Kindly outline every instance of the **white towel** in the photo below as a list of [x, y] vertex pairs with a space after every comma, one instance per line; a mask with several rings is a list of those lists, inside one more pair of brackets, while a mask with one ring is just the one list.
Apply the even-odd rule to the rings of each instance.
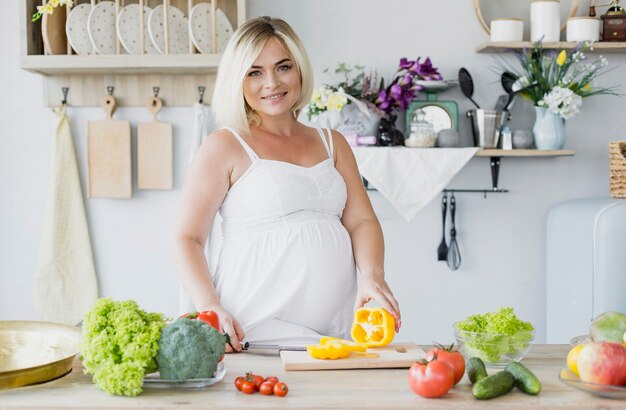
[[[190, 158], [189, 162], [191, 162], [197, 151], [206, 137], [216, 129], [210, 106], [199, 103], [195, 103], [193, 107], [194, 109], [194, 119], [192, 131]], [[222, 219], [217, 213], [205, 249], [205, 255], [207, 259], [210, 273], [213, 273], [216, 265], [222, 241], [221, 223]], [[179, 286], [179, 313], [181, 314], [196, 311], [191, 299], [181, 282]]]
[[377, 189], [398, 211], [408, 222], [440, 192], [476, 153], [480, 149], [475, 147], [463, 148], [430, 148], [382, 147], [352, 147], [361, 175]]
[[50, 179], [46, 202], [43, 227], [35, 286], [35, 309], [40, 319], [72, 325], [78, 324], [86, 313], [98, 299], [98, 288], [87, 221], [85, 212], [79, 175], [69, 121], [64, 107], [53, 110], [57, 115], [57, 122], [53, 157], [51, 165]]

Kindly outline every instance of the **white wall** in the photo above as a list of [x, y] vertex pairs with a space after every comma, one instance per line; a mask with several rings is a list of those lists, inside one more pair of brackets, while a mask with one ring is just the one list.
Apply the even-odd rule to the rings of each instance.
[[[387, 253], [386, 266], [388, 280], [402, 307], [403, 325], [399, 339], [421, 342], [452, 341], [452, 323], [470, 314], [512, 305], [522, 319], [529, 320], [538, 328], [538, 341], [545, 341], [545, 223], [548, 210], [559, 202], [579, 197], [608, 196], [608, 141], [624, 139], [624, 99], [603, 96], [585, 100], [582, 114], [567, 122], [567, 148], [576, 150], [576, 157], [533, 159], [502, 159], [500, 186], [512, 192], [498, 195], [459, 194], [457, 218], [462, 264], [460, 271], [453, 272], [435, 258], [441, 234], [439, 197], [431, 203], [412, 221], [407, 224], [376, 191], [370, 195], [385, 232]], [[488, 39], [474, 15], [472, 2], [456, 0], [432, 2], [409, 0], [380, 1], [376, 0], [249, 0], [248, 16], [268, 15], [282, 17], [293, 25], [308, 49], [317, 73], [317, 84], [331, 79], [320, 74], [322, 65], [333, 67], [337, 61], [365, 64], [390, 77], [400, 57], [429, 56], [447, 79], [455, 78], [459, 67], [464, 65], [472, 74], [476, 83], [475, 101], [490, 107], [502, 92], [497, 75], [488, 69], [496, 64], [492, 54], [475, 54], [475, 47]], [[5, 62], [0, 67], [0, 139], [0, 319], [35, 319], [32, 293], [53, 135], [54, 117], [42, 104], [42, 78], [18, 68], [17, 1], [7, 3], [0, 17]], [[177, 281], [169, 250], [171, 230], [187, 160], [192, 117], [191, 108], [165, 108], [160, 119], [174, 123], [175, 141], [175, 189], [170, 192], [133, 191], [133, 200], [85, 200], [102, 296], [136, 299], [144, 308], [176, 315], [178, 303]], [[86, 166], [86, 121], [102, 117], [99, 109], [70, 109], [83, 186], [85, 190]], [[481, 188], [490, 187], [489, 160], [475, 157], [452, 182], [449, 187]], [[463, 139], [470, 142], [469, 122], [462, 116], [471, 106], [457, 88], [439, 96], [459, 101]], [[618, 68], [603, 78], [603, 85], [618, 84], [626, 71], [626, 60], [622, 54], [611, 54], [608, 61]], [[131, 120], [134, 133], [137, 122], [149, 121], [149, 114], [141, 108], [120, 108], [118, 118]], [[520, 112], [529, 110], [517, 104], [514, 126], [532, 128], [532, 118]]]

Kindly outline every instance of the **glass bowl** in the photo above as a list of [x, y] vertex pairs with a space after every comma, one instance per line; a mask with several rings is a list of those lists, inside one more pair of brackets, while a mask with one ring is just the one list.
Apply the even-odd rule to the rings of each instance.
[[519, 332], [515, 335], [497, 334], [464, 331], [457, 329], [455, 323], [454, 328], [455, 332], [455, 336], [459, 349], [465, 358], [478, 357], [489, 367], [505, 367], [508, 363], [520, 361], [528, 352], [535, 337], [535, 331], [529, 331]]
[[559, 379], [565, 384], [569, 386], [596, 396], [606, 398], [626, 400], [626, 387], [622, 386], [607, 385], [590, 383], [581, 381], [579, 377], [566, 367], [564, 367], [559, 374]]

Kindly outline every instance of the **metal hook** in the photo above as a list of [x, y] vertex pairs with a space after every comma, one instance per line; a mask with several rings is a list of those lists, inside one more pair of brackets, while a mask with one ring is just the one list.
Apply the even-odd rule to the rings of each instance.
[[67, 96], [69, 91], [69, 87], [62, 87], [63, 98], [61, 102], [62, 105], [66, 105], [67, 103]]
[[198, 101], [201, 105], [203, 102], [203, 98], [206, 87], [204, 86], [198, 86], [199, 97], [199, 101]]
[[153, 90], [154, 97], [158, 97], [159, 91], [160, 91], [160, 87], [155, 87], [157, 86], [153, 87], [152, 86]]
[[114, 91], [114, 86], [107, 86], [106, 89], [109, 96], [112, 96]]

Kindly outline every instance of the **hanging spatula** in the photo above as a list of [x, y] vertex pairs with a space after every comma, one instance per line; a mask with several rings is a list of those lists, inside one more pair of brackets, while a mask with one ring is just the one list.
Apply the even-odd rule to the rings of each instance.
[[447, 265], [451, 270], [456, 271], [460, 267], [461, 261], [461, 257], [456, 237], [457, 233], [455, 223], [456, 200], [453, 192], [450, 199], [451, 226], [450, 235], [450, 245], [448, 250], [447, 259]]
[[448, 247], [446, 242], [445, 233], [446, 220], [447, 206], [447, 192], [444, 192], [442, 199], [442, 238], [437, 250], [437, 261], [446, 261], [447, 259]]

